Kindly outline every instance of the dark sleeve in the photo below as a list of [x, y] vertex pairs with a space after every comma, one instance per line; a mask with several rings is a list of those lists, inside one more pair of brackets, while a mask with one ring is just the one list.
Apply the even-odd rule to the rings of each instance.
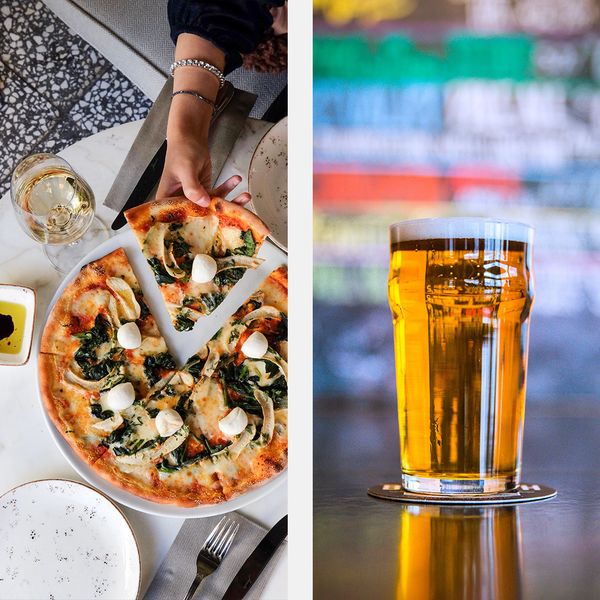
[[215, 1], [197, 0], [168, 0], [168, 16], [171, 29], [171, 38], [175, 44], [180, 33], [192, 33], [210, 41], [226, 54], [225, 72], [229, 72], [242, 64], [241, 55], [250, 53], [255, 50], [266, 32], [272, 25], [272, 17], [267, 7], [283, 5], [284, 0], [220, 0]]

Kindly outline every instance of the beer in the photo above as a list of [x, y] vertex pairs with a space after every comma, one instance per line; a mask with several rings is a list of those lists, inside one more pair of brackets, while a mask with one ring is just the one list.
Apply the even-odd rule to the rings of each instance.
[[519, 479], [521, 446], [524, 415], [529, 316], [533, 298], [531, 267], [532, 230], [525, 225], [474, 219], [433, 219], [400, 223], [391, 228], [391, 264], [389, 280], [389, 298], [393, 317], [403, 486], [411, 491], [437, 493], [495, 493], [516, 487]]
[[523, 597], [520, 565], [521, 561], [521, 534], [517, 509], [513, 507], [494, 508], [413, 505], [401, 507], [400, 522], [396, 600], [518, 600]]

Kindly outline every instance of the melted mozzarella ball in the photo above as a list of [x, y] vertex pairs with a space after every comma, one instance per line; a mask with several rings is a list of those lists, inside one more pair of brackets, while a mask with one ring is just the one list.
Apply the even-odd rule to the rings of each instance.
[[168, 437], [172, 435], [183, 426], [183, 420], [179, 413], [172, 409], [164, 409], [159, 412], [155, 418], [155, 425], [158, 432], [161, 437]]
[[117, 332], [117, 339], [119, 344], [126, 349], [136, 349], [142, 344], [142, 337], [139, 328], [135, 322], [129, 322], [120, 326]]
[[259, 359], [263, 357], [266, 353], [268, 349], [268, 339], [260, 332], [256, 331], [249, 336], [241, 346], [241, 350], [246, 357]]
[[206, 254], [198, 254], [193, 258], [191, 278], [195, 283], [206, 283], [212, 281], [217, 272], [217, 264], [214, 258]]
[[219, 428], [223, 434], [229, 437], [233, 437], [242, 433], [248, 424], [248, 417], [244, 410], [239, 407], [235, 407], [234, 409], [218, 422]]
[[132, 384], [129, 382], [124, 382], [119, 384], [118, 384], [109, 390], [106, 401], [106, 406], [109, 410], [116, 411], [120, 411], [130, 407], [135, 400], [135, 391]]

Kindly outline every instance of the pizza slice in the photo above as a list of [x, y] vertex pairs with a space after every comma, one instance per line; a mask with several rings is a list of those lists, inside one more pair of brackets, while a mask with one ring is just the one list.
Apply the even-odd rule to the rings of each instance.
[[[230, 449], [228, 459], [221, 457], [215, 464], [224, 497], [230, 498], [269, 479], [285, 468], [287, 461], [287, 402], [288, 398], [287, 337], [287, 299], [288, 287], [286, 267], [281, 267], [271, 273], [258, 290], [234, 316], [230, 338], [234, 338], [235, 347], [227, 360], [221, 362], [218, 369], [218, 377], [224, 390], [229, 419], [238, 419], [233, 414], [240, 415], [243, 410], [248, 417], [248, 425], [241, 433], [233, 437], [234, 450]], [[219, 426], [223, 431], [223, 420]]]
[[256, 293], [252, 295], [201, 350], [190, 358], [183, 368], [168, 384], [148, 399], [147, 408], [151, 415], [170, 410], [181, 416], [181, 426], [186, 428], [186, 440], [173, 452], [163, 456], [156, 464], [161, 481], [176, 481], [190, 473], [199, 473], [207, 470], [217, 478], [226, 499], [268, 479], [285, 468], [287, 461], [287, 276], [286, 267], [280, 267], [269, 276]]
[[210, 314], [221, 303], [232, 288], [247, 270], [257, 268], [263, 261], [256, 256], [268, 232], [266, 225], [253, 213], [239, 205], [214, 197], [208, 207], [202, 207], [182, 197], [150, 202], [128, 210], [125, 214], [159, 286], [174, 326], [179, 331], [191, 330], [200, 316]]
[[141, 290], [123, 248], [117, 250], [83, 267], [78, 275], [66, 288], [50, 314], [41, 340], [39, 362], [39, 375], [42, 397], [50, 417], [72, 446], [92, 463], [108, 449], [109, 441], [120, 436], [125, 425], [122, 411], [165, 385], [175, 371], [175, 363], [144, 300]]

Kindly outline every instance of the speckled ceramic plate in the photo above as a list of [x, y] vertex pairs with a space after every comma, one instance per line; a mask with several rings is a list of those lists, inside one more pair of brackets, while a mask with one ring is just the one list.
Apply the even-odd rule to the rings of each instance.
[[134, 600], [139, 592], [141, 571], [138, 547], [132, 530], [124, 515], [109, 499], [95, 490], [81, 483], [63, 480], [42, 480], [25, 484], [10, 490], [0, 498], [0, 600], [74, 599]]
[[251, 160], [248, 179], [249, 183], [249, 190], [253, 198], [253, 207], [257, 215], [267, 224], [271, 231], [269, 236], [282, 250], [287, 251], [288, 197], [287, 176], [288, 156], [287, 133], [288, 135], [287, 116], [277, 123], [267, 132], [259, 143]]

